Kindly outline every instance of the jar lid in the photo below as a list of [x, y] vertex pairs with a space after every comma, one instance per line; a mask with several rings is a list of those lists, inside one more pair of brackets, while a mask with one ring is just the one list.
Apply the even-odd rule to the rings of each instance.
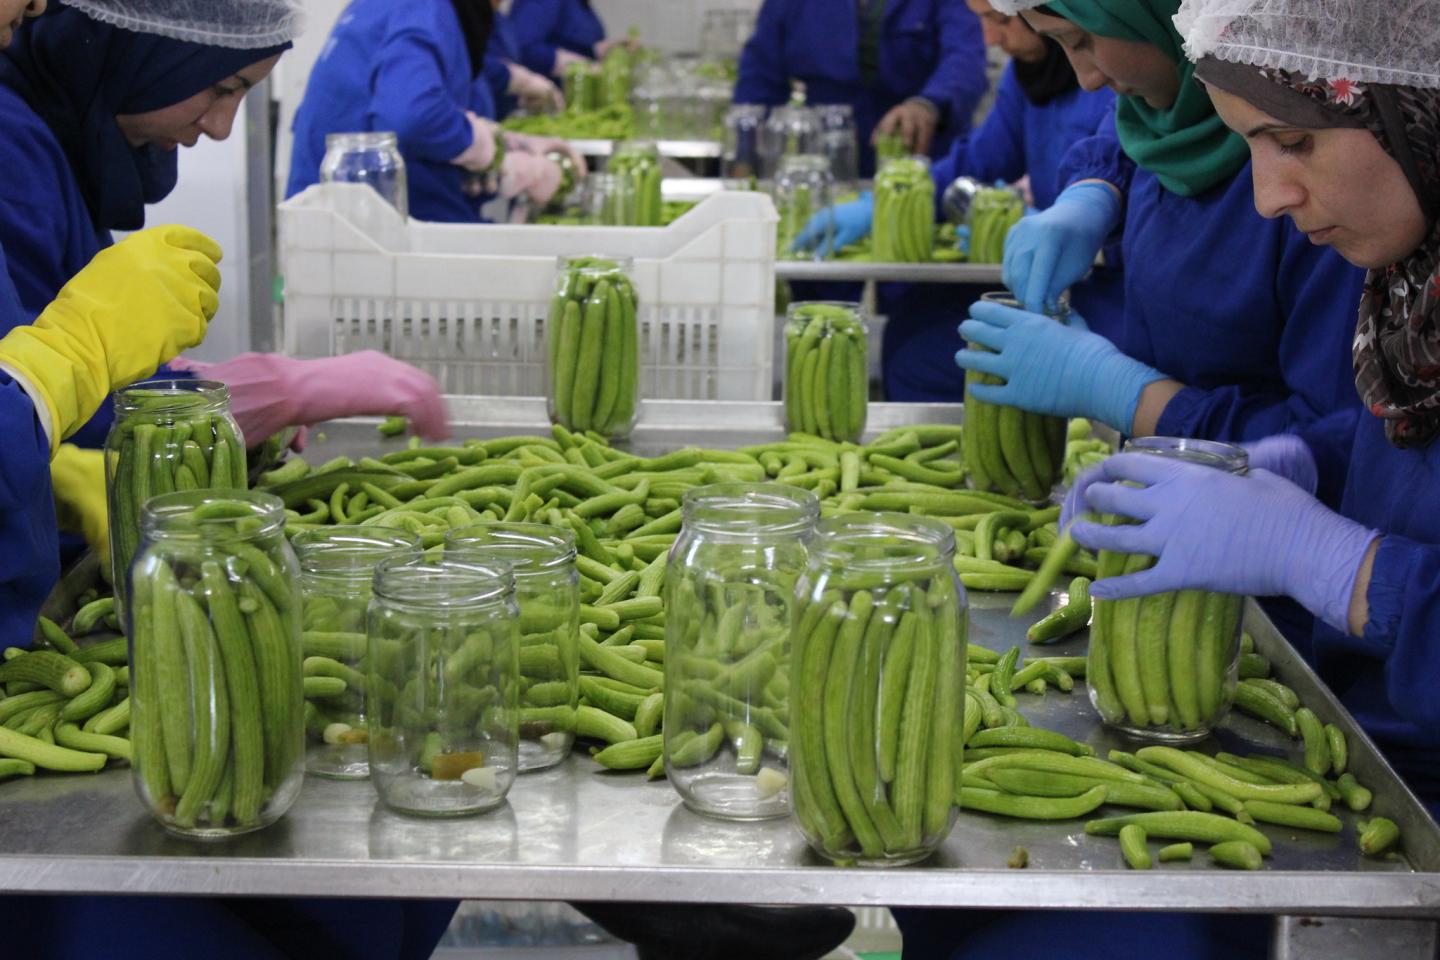
[[686, 491], [682, 505], [683, 526], [688, 530], [735, 539], [755, 540], [783, 536], [805, 536], [810, 533], [819, 514], [819, 501], [813, 492], [781, 483], [758, 483], [728, 482], [707, 485]]
[[448, 611], [459, 611], [467, 607], [502, 601], [513, 596], [514, 580], [511, 564], [499, 559], [482, 562], [465, 562], [448, 559], [433, 560], [428, 558], [394, 557], [381, 562], [374, 571], [373, 592], [376, 597], [404, 605]]
[[520, 578], [564, 569], [574, 563], [577, 554], [576, 539], [572, 532], [544, 524], [496, 521], [454, 529], [446, 535], [444, 553], [446, 558], [466, 563], [485, 563], [493, 557], [511, 565], [515, 577]]
[[1132, 439], [1125, 444], [1125, 452], [1143, 453], [1177, 459], [1233, 473], [1240, 473], [1248, 469], [1248, 452], [1242, 447], [1227, 443], [1191, 438], [1154, 436]]

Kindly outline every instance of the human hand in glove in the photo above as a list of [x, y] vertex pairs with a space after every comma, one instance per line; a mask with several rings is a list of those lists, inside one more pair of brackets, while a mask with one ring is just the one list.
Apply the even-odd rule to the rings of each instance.
[[467, 110], [465, 114], [472, 131], [472, 145], [449, 162], [453, 164], [473, 173], [485, 173], [492, 165], [496, 156], [499, 128], [496, 123]]
[[1079, 314], [1072, 314], [1068, 324], [1035, 313], [983, 301], [972, 305], [969, 319], [960, 324], [960, 333], [967, 342], [989, 348], [992, 353], [969, 348], [956, 353], [956, 363], [964, 369], [1001, 377], [1003, 385], [974, 384], [970, 390], [976, 399], [1048, 415], [1097, 419], [1123, 433], [1130, 433], [1143, 387], [1166, 377], [1161, 373], [1121, 353], [1109, 340], [1088, 330]]
[[200, 344], [218, 307], [220, 247], [203, 233], [181, 226], [162, 226], [138, 232], [103, 251], [65, 285], [32, 325], [13, 328], [0, 342], [0, 367], [13, 375], [44, 410], [41, 419], [50, 438], [52, 455], [64, 439], [86, 423], [111, 391], [148, 377], [182, 350]]
[[58, 525], [62, 531], [82, 534], [101, 563], [102, 570], [109, 580], [110, 553], [104, 453], [100, 450], [82, 449], [71, 444], [62, 444], [50, 462]]
[[875, 130], [875, 137], [897, 133], [906, 147], [914, 155], [928, 155], [939, 121], [939, 113], [935, 106], [923, 98], [911, 98], [892, 108], [878, 123]]
[[544, 206], [558, 192], [563, 180], [563, 173], [559, 165], [543, 156], [527, 153], [514, 153], [507, 151], [501, 167], [500, 195], [505, 198], [512, 198], [524, 193], [538, 206]]
[[581, 62], [591, 62], [588, 58], [565, 49], [557, 47], [551, 75], [558, 77], [563, 76], [566, 67], [572, 63]]
[[1119, 195], [1115, 188], [1100, 181], [1084, 181], [1067, 188], [1048, 209], [1023, 218], [1011, 229], [1006, 238], [1002, 274], [1003, 282], [1029, 310], [1042, 311], [1058, 302], [1062, 293], [1089, 273], [1104, 242], [1119, 223], [1122, 211]]
[[313, 424], [337, 418], [367, 415], [402, 415], [408, 417], [412, 431], [428, 440], [437, 441], [449, 437], [446, 407], [434, 378], [414, 367], [375, 351], [363, 351], [337, 357], [303, 361], [275, 354], [248, 353], [216, 364], [186, 362], [177, 365], [205, 378], [224, 382], [231, 392], [231, 410], [249, 446], [257, 445], [284, 427]]
[[1091, 511], [1134, 519], [1140, 523], [1112, 526], [1081, 519], [1071, 527], [1075, 539], [1086, 547], [1155, 556], [1158, 562], [1146, 571], [1093, 583], [1091, 596], [1111, 600], [1183, 589], [1200, 589], [1239, 595], [1289, 595], [1332, 626], [1348, 632], [1349, 611], [1358, 571], [1378, 532], [1334, 513], [1291, 482], [1260, 468], [1243, 476], [1142, 452], [1116, 455], [1081, 476], [1071, 493], [1072, 513]]
[[[873, 216], [873, 193], [865, 192], [857, 200], [827, 208], [814, 214], [792, 243], [792, 249], [798, 251], [814, 250], [820, 257], [827, 257], [839, 250], [862, 240], [871, 232]], [[833, 235], [827, 235], [833, 221]]]
[[1299, 437], [1291, 434], [1283, 434], [1266, 438], [1259, 441], [1240, 444], [1248, 452], [1248, 462], [1251, 469], [1263, 469], [1282, 477], [1313, 496], [1318, 488], [1318, 468], [1313, 454], [1307, 443]]
[[565, 102], [563, 94], [556, 84], [549, 79], [517, 63], [509, 63], [508, 67], [510, 78], [508, 93], [518, 98], [523, 109], [533, 113], [543, 113], [564, 110]]
[[577, 176], [582, 178], [588, 174], [588, 165], [583, 155], [563, 138], [523, 134], [504, 131], [504, 141], [507, 152], [513, 151], [543, 156], [555, 152], [564, 153], [573, 163]]

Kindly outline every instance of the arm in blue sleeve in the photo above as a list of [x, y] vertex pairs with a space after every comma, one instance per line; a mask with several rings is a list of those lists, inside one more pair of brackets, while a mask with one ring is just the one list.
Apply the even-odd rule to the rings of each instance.
[[1368, 593], [1369, 619], [1361, 638], [1348, 638], [1347, 644], [1362, 654], [1385, 661], [1386, 693], [1396, 712], [1418, 724], [1433, 728], [1440, 724], [1440, 699], [1434, 695], [1435, 679], [1440, 676], [1440, 645], [1434, 641], [1440, 634], [1440, 546], [1415, 542], [1402, 537], [1386, 536], [1377, 549]]
[[[499, 54], [487, 54], [481, 76], [476, 83], [483, 83], [489, 94], [489, 102], [492, 108], [505, 100], [510, 86], [510, 70], [507, 60]], [[481, 111], [475, 110], [480, 116], [489, 116]], [[472, 101], [472, 111], [474, 106]]]
[[962, 3], [940, 4], [938, 29], [940, 34], [940, 62], [918, 95], [940, 108], [942, 122], [948, 121], [954, 129], [968, 129], [970, 119], [989, 87], [985, 70], [986, 56], [981, 27], [978, 18]]
[[418, 29], [406, 28], [388, 39], [382, 47], [371, 95], [377, 129], [394, 130], [404, 153], [441, 163], [449, 162], [470, 147], [473, 141], [472, 129], [464, 115], [465, 104], [457, 103], [449, 93], [442, 69], [443, 56], [433, 40]]
[[1355, 405], [1335, 412], [1297, 429], [1296, 433], [1305, 443], [1314, 458], [1317, 470], [1317, 498], [1333, 509], [1339, 509], [1355, 441], [1355, 432], [1363, 412], [1361, 406]]
[[560, 0], [518, 0], [508, 14], [516, 44], [520, 51], [521, 64], [544, 76], [551, 76], [554, 71], [557, 46], [548, 39], [553, 34], [560, 11]]
[[1123, 198], [1128, 195], [1136, 168], [1135, 163], [1123, 152], [1115, 125], [1115, 111], [1113, 107], [1103, 116], [1093, 136], [1079, 141], [1066, 152], [1059, 166], [1057, 184], [1061, 190], [1081, 180], [1096, 179], [1109, 183], [1117, 188]]
[[790, 92], [789, 76], [785, 68], [784, 57], [785, 36], [783, 14], [786, 0], [766, 0], [758, 13], [755, 29], [742, 51], [732, 98], [735, 103], [777, 105], [783, 104], [788, 100]]
[[0, 495], [0, 644], [29, 647], [40, 607], [59, 577], [58, 532], [50, 474], [49, 445], [34, 404], [24, 390], [8, 376], [0, 372]]

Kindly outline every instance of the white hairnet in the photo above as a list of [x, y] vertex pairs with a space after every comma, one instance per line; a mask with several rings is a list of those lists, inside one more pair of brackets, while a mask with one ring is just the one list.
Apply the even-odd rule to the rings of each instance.
[[1185, 42], [1185, 52], [1193, 61], [1206, 57], [1297, 72], [1311, 78], [1346, 78], [1354, 81], [1440, 89], [1440, 3], [1435, 0], [1184, 0], [1173, 20]]
[[1044, 5], [1049, 0], [989, 0], [991, 6], [998, 12], [1008, 15], [1014, 15], [1023, 10], [1036, 8]]
[[302, 23], [301, 0], [65, 0], [66, 4], [97, 20], [123, 29], [215, 46], [245, 49], [272, 47], [291, 41], [300, 31]]

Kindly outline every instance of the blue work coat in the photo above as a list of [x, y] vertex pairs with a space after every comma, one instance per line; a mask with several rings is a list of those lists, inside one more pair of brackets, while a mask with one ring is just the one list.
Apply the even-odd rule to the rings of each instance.
[[589, 58], [595, 58], [595, 46], [606, 38], [604, 25], [587, 0], [515, 0], [508, 15], [513, 27], [515, 41], [519, 46], [521, 64], [545, 77], [554, 74], [556, 51], [562, 49]]
[[874, 128], [889, 110], [911, 97], [921, 96], [939, 108], [941, 122], [931, 154], [943, 156], [953, 137], [968, 132], [975, 109], [988, 88], [985, 67], [986, 59], [980, 24], [964, 3], [951, 0], [890, 0], [885, 13], [879, 48], [879, 73], [873, 86], [863, 82], [859, 62], [860, 12], [855, 0], [765, 0], [758, 16], [755, 31], [742, 52], [733, 98], [736, 103], [779, 105], [789, 101], [791, 79], [804, 81], [808, 103], [852, 105], [861, 149], [861, 175], [872, 174], [874, 159], [870, 141]]
[[[1101, 123], [1109, 120], [1113, 95], [1108, 90], [1090, 94], [1076, 88], [1039, 106], [1026, 97], [1011, 66], [1004, 71], [991, 112], [974, 132], [957, 139], [946, 156], [934, 164], [938, 218], [944, 216], [939, 206], [944, 189], [958, 176], [969, 176], [985, 182], [1013, 182], [1028, 174], [1037, 208], [1049, 207], [1057, 196], [1060, 159], [1078, 142], [1093, 135]], [[977, 290], [952, 285], [884, 284], [880, 289], [883, 311], [888, 318], [884, 336], [883, 362], [886, 399], [899, 402], [960, 402], [963, 398], [963, 372], [956, 367], [953, 356], [964, 346], [957, 328]], [[1123, 291], [1119, 269], [1102, 269], [1072, 291], [1072, 302], [1082, 316], [1102, 318], [1120, 314]]]
[[513, 24], [508, 16], [497, 10], [494, 14], [482, 76], [494, 105], [493, 114], [480, 114], [501, 121], [511, 114], [518, 106], [518, 99], [508, 93], [510, 82], [509, 63], [523, 64]]
[[450, 0], [416, 0], [398, 4], [390, 0], [353, 0], [341, 15], [311, 73], [304, 98], [293, 123], [294, 143], [286, 194], [288, 198], [318, 182], [328, 133], [394, 130], [407, 165], [410, 214], [418, 219], [443, 222], [479, 222], [478, 202], [463, 192], [464, 171], [449, 162], [473, 144], [473, 133], [464, 111], [473, 108], [475, 90], [482, 86], [472, 69], [461, 27]]

